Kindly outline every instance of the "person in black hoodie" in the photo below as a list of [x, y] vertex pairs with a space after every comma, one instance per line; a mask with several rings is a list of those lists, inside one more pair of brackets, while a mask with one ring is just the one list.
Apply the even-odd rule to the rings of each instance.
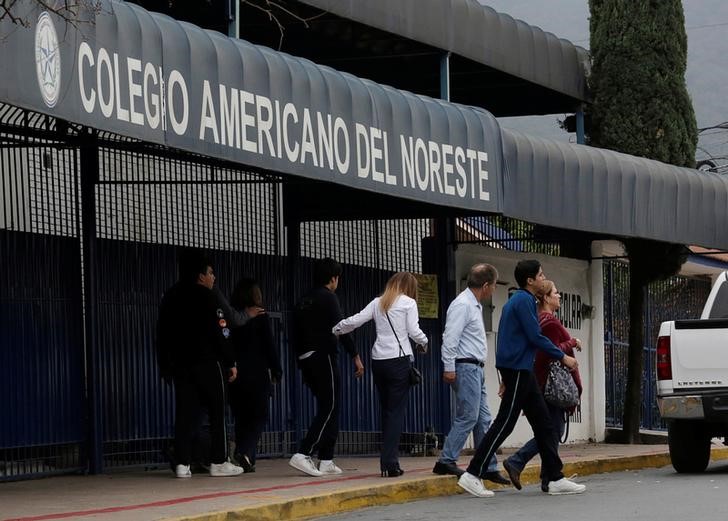
[[[330, 474], [339, 474], [343, 472], [333, 461], [334, 450], [339, 431], [340, 372], [338, 362], [338, 343], [341, 342], [355, 365], [354, 377], [359, 378], [364, 374], [364, 368], [350, 335], [343, 335], [337, 338], [332, 332], [332, 327], [344, 318], [336, 293], [342, 269], [341, 264], [330, 258], [316, 260], [314, 271], [314, 282], [316, 286], [299, 301], [293, 315], [292, 341], [303, 381], [313, 394], [317, 403], [317, 412], [297, 452], [289, 461], [289, 465], [311, 476], [320, 476]], [[317, 451], [320, 462], [317, 468], [311, 457]]]
[[178, 282], [165, 292], [160, 307], [157, 333], [159, 362], [162, 377], [173, 380], [175, 391], [175, 441], [174, 446], [176, 462], [175, 471], [177, 478], [187, 478], [191, 476], [190, 466], [193, 440], [199, 427], [201, 409], [206, 410], [210, 424], [210, 476], [232, 476], [241, 474], [244, 470], [228, 461], [225, 419], [225, 386], [236, 379], [237, 373], [233, 351], [229, 339], [230, 333], [224, 312], [213, 290], [215, 278], [211, 262], [204, 254], [194, 251], [185, 251], [180, 257]]
[[[235, 418], [235, 460], [248, 472], [254, 472], [255, 468], [257, 443], [268, 419], [269, 407], [269, 399], [272, 392], [272, 384], [280, 382], [283, 373], [268, 314], [259, 314], [242, 325], [232, 329], [232, 339], [240, 377], [229, 386], [229, 402]], [[262, 294], [258, 281], [248, 278], [244, 278], [239, 281], [234, 290], [231, 299], [232, 306], [239, 312], [254, 308], [263, 309]]]

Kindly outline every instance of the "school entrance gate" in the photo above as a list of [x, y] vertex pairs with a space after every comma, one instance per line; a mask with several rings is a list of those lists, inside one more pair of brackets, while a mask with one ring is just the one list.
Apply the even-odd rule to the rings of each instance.
[[[287, 324], [291, 301], [311, 285], [311, 260], [329, 254], [345, 265], [339, 293], [346, 313], [356, 312], [378, 293], [394, 270], [422, 272], [422, 242], [433, 234], [430, 219], [299, 223], [295, 226], [283, 225], [282, 189], [287, 180], [273, 174], [241, 170], [239, 166], [100, 133], [89, 137], [81, 127], [67, 128], [62, 136], [55, 119], [2, 104], [0, 111], [0, 253], [3, 282], [0, 286], [2, 363], [0, 369], [3, 399], [0, 403], [0, 480], [88, 469], [89, 463], [103, 469], [133, 465], [158, 466], [173, 431], [173, 391], [159, 378], [154, 345], [156, 315], [161, 295], [176, 280], [176, 252], [179, 247], [196, 247], [211, 250], [220, 287], [227, 296], [240, 276], [253, 276], [261, 281], [266, 307], [273, 319], [285, 377], [271, 398], [271, 417], [260, 448], [263, 455], [284, 455], [295, 451], [297, 440], [311, 419], [313, 405], [287, 348]], [[339, 454], [372, 454], [378, 452], [379, 436], [378, 408], [371, 379], [353, 380], [349, 360], [342, 360], [344, 398]], [[426, 426], [440, 433], [449, 420], [443, 386], [420, 386], [411, 393], [402, 450], [422, 452]], [[374, 330], [365, 328], [356, 334], [356, 344], [367, 368]], [[437, 381], [440, 362], [435, 354], [417, 362], [429, 381]], [[437, 354], [440, 335], [438, 320], [423, 320], [422, 324]], [[84, 182], [80, 165], [98, 165], [96, 183]], [[84, 226], [95, 231], [95, 240], [84, 241]], [[86, 197], [94, 199], [95, 212], [89, 217]]]

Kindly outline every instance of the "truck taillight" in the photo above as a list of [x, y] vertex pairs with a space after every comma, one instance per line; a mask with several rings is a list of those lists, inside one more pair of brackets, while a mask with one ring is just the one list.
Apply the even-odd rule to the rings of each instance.
[[657, 341], [656, 358], [657, 380], [671, 380], [672, 377], [670, 346], [670, 336], [660, 336]]

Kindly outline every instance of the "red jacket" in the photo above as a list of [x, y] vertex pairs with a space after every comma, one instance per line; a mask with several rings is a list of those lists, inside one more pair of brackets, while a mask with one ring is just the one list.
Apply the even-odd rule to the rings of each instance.
[[[566, 354], [573, 357], [576, 344], [576, 339], [572, 338], [566, 329], [556, 317], [551, 313], [539, 312], [539, 322], [543, 335], [548, 338], [559, 348]], [[542, 392], [546, 382], [550, 362], [556, 359], [550, 358], [543, 350], [538, 350], [535, 358], [534, 367], [535, 376]], [[578, 368], [570, 373], [578, 389], [580, 397], [582, 393], [582, 384]]]

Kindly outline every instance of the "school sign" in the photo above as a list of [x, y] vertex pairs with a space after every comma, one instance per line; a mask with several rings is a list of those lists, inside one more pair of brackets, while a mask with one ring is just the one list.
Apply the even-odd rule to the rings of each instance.
[[145, 11], [134, 4], [105, 1], [97, 12], [83, 14], [72, 24], [25, 1], [14, 6], [30, 24], [26, 29], [3, 19], [0, 30], [3, 59], [0, 63], [0, 100], [80, 124], [147, 141], [268, 170], [322, 180], [419, 201], [479, 211], [499, 212], [502, 168], [501, 132], [495, 119], [485, 110], [457, 105], [394, 89], [278, 52]]

